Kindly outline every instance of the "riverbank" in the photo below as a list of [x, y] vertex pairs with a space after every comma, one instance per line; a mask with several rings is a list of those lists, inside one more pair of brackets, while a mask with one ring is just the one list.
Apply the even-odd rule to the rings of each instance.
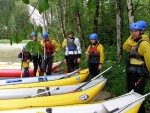
[[[1, 39], [0, 42], [0, 44], [9, 43], [10, 43], [10, 40], [8, 39]], [[27, 43], [32, 40], [22, 40], [21, 44], [22, 43]], [[15, 44], [14, 42], [13, 44]]]

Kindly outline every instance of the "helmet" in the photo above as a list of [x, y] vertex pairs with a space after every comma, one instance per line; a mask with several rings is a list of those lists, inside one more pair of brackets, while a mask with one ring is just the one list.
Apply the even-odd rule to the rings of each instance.
[[143, 30], [143, 27], [141, 23], [136, 23], [138, 22], [130, 24], [129, 29], [132, 30]]
[[69, 31], [68, 34], [69, 36], [69, 34], [73, 34], [74, 36], [74, 32], [73, 31]]
[[23, 45], [23, 49], [27, 48], [26, 47], [26, 45]]
[[89, 39], [91, 40], [96, 39], [94, 40], [98, 39], [98, 35], [95, 33], [94, 33], [90, 35]]
[[38, 35], [34, 32], [31, 33], [31, 38], [32, 36], [36, 36]]
[[46, 32], [45, 31], [42, 35], [42, 38], [44, 38], [48, 37], [48, 33]]
[[147, 22], [146, 22], [142, 20], [138, 21], [137, 22], [137, 23], [141, 23], [143, 27], [143, 28], [147, 28], [148, 26]]

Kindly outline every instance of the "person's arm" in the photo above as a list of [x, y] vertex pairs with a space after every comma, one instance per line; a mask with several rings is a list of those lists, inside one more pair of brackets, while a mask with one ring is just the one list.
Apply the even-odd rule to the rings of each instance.
[[130, 52], [131, 48], [132, 47], [133, 47], [138, 43], [134, 41], [133, 42], [131, 35], [125, 42], [123, 45], [123, 49], [127, 52]]
[[97, 48], [100, 54], [100, 59], [99, 64], [103, 64], [104, 62], [104, 48], [100, 43], [98, 47], [99, 48]]
[[62, 44], [62, 48], [65, 49], [66, 47], [67, 40], [65, 38]]
[[139, 46], [138, 51], [140, 55], [144, 56], [145, 63], [148, 70], [150, 73], [150, 57], [149, 59], [150, 55], [150, 43], [146, 41], [142, 41]]
[[81, 56], [81, 49], [80, 40], [77, 38], [75, 38], [74, 43], [75, 44], [77, 48], [77, 53], [78, 51], [77, 55], [78, 53], [78, 58], [82, 57]]
[[54, 40], [52, 40], [52, 44], [55, 48], [55, 53], [57, 53], [58, 52], [60, 48], [60, 44], [59, 44]]
[[21, 51], [18, 55], [18, 58], [22, 58], [22, 53]]

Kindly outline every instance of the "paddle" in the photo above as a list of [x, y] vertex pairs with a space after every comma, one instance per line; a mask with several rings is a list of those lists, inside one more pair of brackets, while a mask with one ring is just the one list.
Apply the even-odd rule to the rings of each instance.
[[[37, 67], [36, 76], [39, 76], [39, 72]], [[38, 61], [39, 59], [39, 50], [38, 52]], [[37, 65], [38, 65], [38, 64], [37, 63]]]
[[22, 77], [22, 72], [23, 62], [23, 51], [20, 53], [22, 54], [21, 63], [21, 79], [23, 76]]
[[[109, 113], [113, 113], [117, 111], [119, 112], [116, 113], [119, 113], [129, 106], [137, 101], [138, 101], [143, 98], [148, 97], [150, 94], [150, 92], [146, 94], [135, 100], [134, 100], [127, 104], [119, 108], [119, 107], [114, 109], [109, 112]], [[118, 111], [119, 109], [120, 111]]]
[[72, 93], [78, 91], [83, 87], [92, 81], [98, 78], [104, 73], [111, 69], [112, 67], [113, 66], [110, 67], [99, 74], [84, 84], [76, 89], [68, 93]]
[[76, 70], [75, 70], [72, 72], [68, 74], [67, 74], [63, 77], [60, 79], [70, 77], [72, 75], [79, 72], [81, 68], [80, 68]]
[[25, 98], [30, 98], [41, 95], [42, 94], [49, 93], [49, 96], [51, 91], [59, 90], [59, 87], [56, 87], [56, 88], [49, 90], [49, 87], [48, 89], [46, 88], [47, 91], [43, 92], [33, 95], [32, 95], [28, 97]]
[[[46, 71], [45, 58], [46, 60], [46, 53], [45, 42], [44, 43], [44, 71]], [[46, 75], [46, 72], [44, 72], [44, 75]]]

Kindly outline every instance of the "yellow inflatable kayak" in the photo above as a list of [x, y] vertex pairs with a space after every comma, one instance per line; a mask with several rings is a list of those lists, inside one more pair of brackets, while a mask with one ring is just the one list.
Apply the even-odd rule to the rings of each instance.
[[118, 97], [113, 98], [108, 100], [103, 101], [89, 104], [79, 104], [75, 105], [59, 106], [51, 107], [33, 108], [23, 109], [17, 110], [13, 110], [1, 111], [1, 113], [138, 113], [138, 111], [141, 105], [145, 99], [149, 94], [143, 95], [141, 95], [132, 91], [130, 92], [125, 94]]
[[55, 86], [69, 85], [83, 82], [84, 81], [85, 81], [89, 74], [89, 70], [87, 69], [83, 69], [85, 70], [78, 71], [80, 72], [76, 74], [78, 75], [72, 76], [74, 77], [67, 78], [56, 80], [50, 81], [40, 82], [34, 83], [22, 84], [8, 85], [4, 86], [0, 86], [0, 89], [5, 89], [20, 88], [25, 88], [40, 87]]
[[93, 83], [92, 81], [80, 88], [80, 91], [78, 88], [78, 91], [68, 93], [59, 95], [47, 96], [37, 97], [33, 97], [17, 99], [1, 100], [0, 101], [0, 110], [5, 110], [20, 109], [34, 107], [43, 107], [54, 106], [67, 105], [78, 104], [82, 104], [89, 103], [97, 94], [104, 86], [107, 80], [104, 77], [103, 81], [101, 78], [97, 78]]

